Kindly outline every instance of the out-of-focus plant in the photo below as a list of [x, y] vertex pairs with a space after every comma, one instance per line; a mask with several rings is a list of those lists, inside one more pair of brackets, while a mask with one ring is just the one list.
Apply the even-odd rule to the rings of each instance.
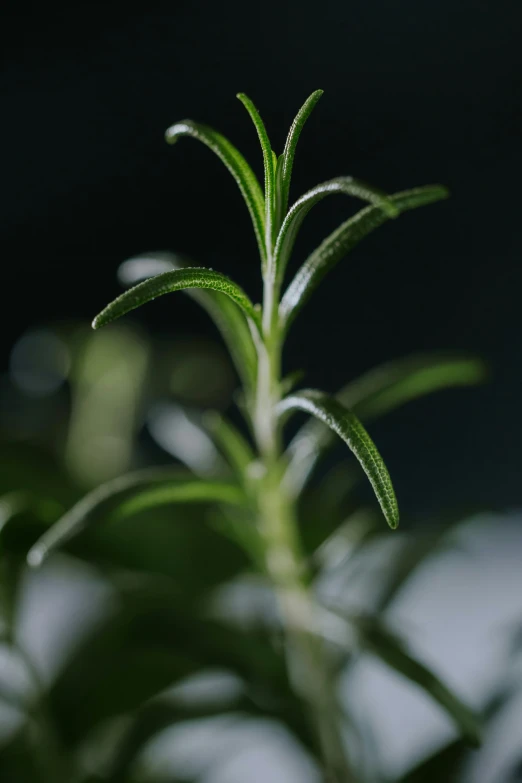
[[[264, 192], [243, 156], [227, 139], [209, 127], [186, 119], [167, 130], [167, 142], [188, 135], [205, 143], [231, 171], [249, 208], [260, 253], [263, 286], [262, 305], [255, 305], [238, 285], [217, 271], [190, 265], [170, 253], [154, 253], [128, 261], [119, 269], [122, 283], [132, 286], [94, 318], [98, 329], [157, 296], [185, 289], [214, 319], [227, 345], [242, 383], [238, 403], [245, 427], [214, 411], [201, 416], [170, 403], [153, 411], [148, 427], [160, 444], [169, 441], [169, 427], [177, 434], [172, 452], [186, 467], [148, 467], [111, 478], [80, 500], [38, 539], [27, 555], [31, 566], [40, 567], [51, 553], [66, 545], [109, 577], [119, 601], [92, 635], [80, 642], [71, 661], [47, 691], [37, 681], [30, 714], [44, 739], [31, 736], [32, 746], [45, 748], [44, 758], [31, 762], [34, 779], [59, 780], [149, 781], [173, 779], [139, 765], [140, 751], [165, 728], [181, 721], [224, 714], [271, 718], [285, 725], [310, 754], [327, 783], [374, 780], [353, 718], [339, 699], [338, 678], [360, 649], [370, 651], [424, 690], [449, 714], [466, 744], [479, 743], [480, 723], [473, 711], [434, 674], [382, 620], [382, 612], [430, 549], [416, 544], [388, 562], [374, 606], [362, 612], [334, 599], [324, 584], [343, 557], [348, 575], [374, 540], [383, 534], [373, 512], [347, 515], [348, 496], [359, 475], [351, 465], [314, 488], [310, 482], [317, 465], [337, 436], [346, 443], [371, 483], [382, 513], [392, 530], [399, 524], [398, 502], [385, 464], [364, 424], [416, 397], [447, 387], [471, 384], [483, 379], [483, 366], [473, 358], [449, 356], [417, 356], [388, 364], [350, 383], [333, 397], [315, 389], [294, 390], [299, 376], [282, 374], [282, 352], [289, 327], [324, 276], [371, 231], [403, 212], [447, 197], [447, 189], [437, 184], [389, 195], [349, 176], [319, 184], [288, 207], [291, 175], [297, 142], [307, 119], [322, 94], [316, 90], [304, 104], [292, 125], [282, 155], [274, 154], [258, 111], [244, 94], [238, 96], [252, 118], [261, 143], [264, 165]], [[368, 204], [329, 235], [302, 265], [283, 293], [285, 273], [300, 226], [313, 205], [331, 194], [349, 195]], [[181, 685], [211, 668], [229, 673], [228, 687], [193, 698]], [[234, 588], [237, 584], [260, 595], [259, 612], [232, 612]], [[145, 378], [146, 351], [140, 348], [140, 360], [125, 383], [131, 412], [135, 407], [136, 388]], [[66, 449], [81, 456], [85, 414], [70, 426]], [[285, 447], [283, 426], [295, 410], [311, 416]], [[79, 396], [85, 406], [94, 390], [87, 385]], [[14, 497], [9, 519], [20, 513]], [[14, 627], [6, 610], [6, 634]], [[13, 771], [20, 761], [11, 748]], [[129, 432], [130, 413], [121, 431]]]

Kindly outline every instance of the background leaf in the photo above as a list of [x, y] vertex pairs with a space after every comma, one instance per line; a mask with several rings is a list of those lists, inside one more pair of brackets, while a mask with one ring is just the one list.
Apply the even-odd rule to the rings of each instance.
[[361, 616], [351, 619], [358, 631], [361, 644], [370, 650], [388, 665], [422, 688], [436, 701], [444, 708], [468, 742], [475, 746], [479, 745], [481, 741], [481, 728], [479, 720], [472, 710], [459, 699], [440, 679], [423, 664], [414, 658], [408, 651], [404, 642], [375, 618]]
[[144, 509], [171, 503], [204, 502], [210, 501], [232, 503], [242, 503], [243, 495], [236, 486], [221, 482], [205, 481], [201, 479], [191, 479], [171, 469], [162, 469], [154, 468], [125, 475], [100, 486], [87, 495], [69, 511], [36, 542], [29, 552], [27, 558], [30, 565], [38, 567], [49, 554], [99, 519], [116, 518], [133, 514]]

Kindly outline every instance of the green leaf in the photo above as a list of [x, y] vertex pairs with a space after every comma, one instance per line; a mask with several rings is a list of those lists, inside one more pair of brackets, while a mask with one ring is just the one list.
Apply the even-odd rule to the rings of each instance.
[[[186, 289], [186, 293], [197, 302], [208, 314], [217, 326], [228, 349], [243, 385], [248, 390], [254, 389], [257, 373], [257, 355], [251, 332], [242, 310], [227, 296], [217, 291], [198, 289]], [[154, 252], [132, 258], [123, 263], [118, 270], [118, 277], [124, 286], [133, 285], [161, 272], [185, 267], [184, 259], [176, 254], [165, 252]]]
[[456, 696], [439, 678], [422, 663], [413, 657], [408, 650], [404, 641], [388, 629], [375, 618], [370, 617], [351, 618], [358, 632], [361, 644], [376, 655], [389, 666], [426, 691], [447, 713], [452, 719], [463, 736], [474, 746], [478, 746], [481, 741], [481, 728], [479, 720], [473, 711]]
[[297, 114], [293, 122], [289, 131], [282, 156], [281, 174], [282, 208], [282, 214], [286, 214], [294, 158], [297, 145], [301, 132], [307, 120], [324, 91], [322, 90], [315, 90], [307, 99]]
[[177, 459], [198, 477], [212, 478], [226, 475], [227, 465], [216, 448], [203, 423], [201, 413], [174, 403], [161, 403], [153, 406], [147, 418], [147, 429], [157, 444], [169, 454]]
[[335, 399], [319, 391], [313, 390], [305, 390], [292, 395], [286, 398], [279, 404], [278, 409], [281, 414], [293, 409], [301, 410], [311, 414], [321, 421], [342, 438], [357, 458], [371, 483], [384, 515], [389, 525], [393, 530], [397, 527], [399, 520], [399, 511], [392, 483], [387, 469], [376, 447], [366, 430], [353, 412], [346, 408]]
[[128, 474], [103, 484], [84, 497], [39, 539], [30, 550], [27, 557], [29, 565], [39, 567], [49, 554], [100, 519], [113, 519], [129, 516], [144, 510], [167, 504], [199, 502], [212, 502], [238, 504], [244, 503], [244, 495], [238, 487], [228, 483], [216, 481], [204, 481], [200, 479], [188, 479], [175, 470], [154, 468]]
[[238, 93], [236, 97], [240, 100], [247, 110], [255, 126], [262, 149], [264, 164], [265, 213], [265, 246], [271, 253], [272, 245], [272, 236], [274, 212], [275, 200], [275, 172], [272, 149], [265, 126], [256, 108], [250, 98], [243, 93]]
[[274, 253], [274, 266], [277, 279], [282, 280], [294, 244], [300, 228], [304, 219], [313, 206], [329, 195], [338, 194], [353, 196], [384, 210], [388, 217], [393, 218], [399, 215], [399, 211], [397, 207], [384, 192], [352, 177], [338, 177], [318, 185], [303, 195], [289, 210], [283, 222], [278, 236]]
[[223, 274], [208, 269], [196, 267], [189, 267], [181, 269], [164, 272], [140, 283], [122, 294], [110, 303], [93, 321], [93, 328], [97, 329], [117, 319], [132, 310], [162, 295], [184, 289], [208, 289], [227, 295], [241, 308], [249, 320], [260, 330], [259, 316], [249, 298], [239, 286]]
[[462, 780], [462, 771], [469, 749], [462, 740], [459, 739], [437, 750], [429, 757], [424, 759], [401, 778], [399, 783], [453, 783], [457, 783]]
[[[364, 421], [372, 420], [412, 400], [445, 388], [465, 386], [482, 382], [486, 376], [484, 362], [473, 357], [436, 354], [430, 355], [417, 354], [380, 365], [348, 384], [335, 395], [339, 402], [351, 409]], [[289, 460], [287, 475], [290, 487], [297, 493], [303, 487], [319, 459], [336, 440], [331, 431], [320, 422], [312, 420], [303, 425], [294, 437], [288, 448]]]
[[287, 207], [283, 202], [284, 195], [283, 190], [283, 176], [284, 154], [281, 154], [276, 160], [274, 169], [275, 171], [275, 217], [274, 224], [277, 232], [280, 230]]
[[446, 388], [475, 385], [486, 380], [486, 368], [484, 362], [476, 357], [438, 354], [427, 355], [416, 354], [394, 361], [388, 362], [371, 370], [342, 389], [337, 396], [342, 403], [357, 409], [357, 414], [366, 420], [373, 419], [410, 401]]
[[[288, 327], [325, 275], [351, 250], [368, 234], [389, 219], [389, 215], [381, 208], [372, 205], [365, 208], [345, 222], [329, 235], [315, 251], [311, 254], [298, 271], [284, 294], [280, 306], [280, 316], [284, 325]], [[447, 189], [440, 185], [432, 185], [401, 192], [390, 196], [390, 199], [400, 212], [413, 209], [445, 198], [449, 195]]]
[[203, 124], [197, 123], [191, 120], [184, 120], [169, 127], [165, 134], [167, 142], [171, 144], [175, 143], [180, 136], [189, 136], [200, 141], [210, 148], [221, 160], [228, 169], [236, 181], [249, 210], [262, 260], [266, 257], [264, 240], [265, 232], [265, 205], [263, 195], [258, 181], [254, 173], [242, 155], [230, 141], [213, 129]]
[[256, 459], [255, 455], [250, 445], [236, 427], [228, 420], [223, 416], [214, 412], [209, 412], [205, 418], [205, 423], [218, 448], [225, 457], [235, 474], [241, 481], [245, 485], [248, 481], [248, 471], [249, 467]]

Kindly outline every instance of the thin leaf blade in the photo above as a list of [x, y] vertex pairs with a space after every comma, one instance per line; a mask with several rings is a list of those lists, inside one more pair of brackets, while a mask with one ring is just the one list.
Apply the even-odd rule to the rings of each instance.
[[236, 97], [240, 100], [248, 112], [256, 129], [263, 153], [264, 169], [265, 203], [265, 247], [270, 253], [272, 246], [272, 236], [274, 213], [274, 200], [275, 194], [274, 187], [275, 173], [272, 149], [266, 129], [262, 119], [258, 111], [250, 98], [245, 93], [238, 93]]
[[384, 210], [388, 217], [393, 218], [399, 216], [399, 210], [390, 198], [381, 190], [352, 177], [337, 177], [316, 186], [302, 196], [289, 210], [283, 222], [278, 236], [274, 253], [274, 264], [276, 276], [281, 281], [294, 244], [300, 228], [306, 216], [313, 206], [328, 196], [336, 194], [342, 194], [358, 198]]
[[[280, 319], [287, 329], [326, 274], [351, 250], [367, 235], [389, 219], [389, 215], [380, 208], [372, 205], [365, 208], [335, 229], [307, 259], [298, 271], [283, 296], [280, 306]], [[401, 192], [390, 196], [391, 201], [401, 213], [448, 197], [448, 190], [440, 185], [432, 185]]]
[[101, 518], [112, 519], [126, 517], [141, 511], [167, 504], [201, 502], [214, 502], [238, 505], [244, 503], [244, 495], [237, 485], [219, 481], [205, 481], [201, 479], [187, 478], [187, 474], [168, 468], [154, 468], [135, 472], [119, 477], [100, 486], [88, 494], [75, 505], [34, 544], [27, 555], [28, 565], [38, 568], [51, 553], [85, 530]]
[[188, 136], [196, 139], [203, 143], [217, 155], [231, 173], [239, 187], [250, 213], [260, 253], [263, 260], [265, 259], [265, 247], [264, 243], [265, 227], [265, 204], [260, 185], [253, 171], [239, 150], [225, 137], [209, 126], [189, 120], [184, 120], [170, 126], [165, 133], [166, 142], [173, 145], [181, 136]]
[[303, 128], [307, 120], [323, 93], [323, 90], [315, 90], [307, 99], [297, 114], [293, 122], [289, 131], [282, 156], [281, 184], [282, 186], [282, 214], [286, 214], [294, 158], [298, 141]]
[[235, 474], [243, 484], [248, 484], [248, 470], [256, 458], [252, 448], [248, 442], [234, 425], [225, 417], [215, 412], [209, 412], [205, 417], [204, 422], [208, 429], [216, 445], [225, 458]]
[[96, 316], [92, 325], [95, 330], [117, 319], [140, 306], [162, 295], [180, 290], [194, 288], [211, 290], [228, 296], [239, 306], [255, 326], [259, 329], [259, 317], [251, 301], [242, 289], [228, 277], [212, 270], [198, 267], [189, 267], [181, 269], [167, 271], [145, 280], [122, 294], [114, 300]]
[[333, 398], [319, 391], [313, 390], [305, 390], [285, 398], [278, 407], [279, 413], [283, 414], [287, 411], [295, 409], [309, 413], [325, 424], [343, 440], [358, 459], [372, 486], [386, 521], [393, 530], [397, 527], [399, 520], [398, 505], [390, 476], [383, 460], [371, 438], [355, 414]]
[[358, 617], [352, 619], [357, 630], [361, 644], [376, 655], [385, 663], [399, 673], [422, 688], [443, 708], [453, 721], [462, 735], [468, 742], [474, 746], [480, 745], [482, 731], [479, 719], [469, 707], [424, 664], [414, 657], [409, 651], [405, 642], [387, 628], [374, 617]]
[[[486, 379], [486, 370], [483, 362], [475, 357], [438, 354], [416, 354], [379, 365], [345, 386], [334, 396], [366, 423], [411, 401], [442, 389], [478, 384]], [[287, 482], [294, 492], [299, 492], [305, 484], [319, 460], [335, 442], [335, 437], [328, 428], [315, 419], [305, 423], [298, 431], [288, 447], [289, 462], [287, 472]]]
[[[186, 289], [186, 293], [204, 309], [216, 325], [227, 347], [242, 383], [247, 391], [254, 389], [257, 373], [257, 355], [251, 332], [242, 310], [232, 299], [222, 293], [208, 289]], [[154, 252], [132, 258], [123, 263], [118, 270], [118, 277], [124, 286], [131, 286], [169, 269], [180, 269], [192, 265], [176, 254], [165, 252]]]

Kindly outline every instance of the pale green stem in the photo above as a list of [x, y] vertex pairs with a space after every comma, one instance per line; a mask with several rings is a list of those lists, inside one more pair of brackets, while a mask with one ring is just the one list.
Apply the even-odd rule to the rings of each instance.
[[267, 252], [268, 262], [265, 275], [263, 310], [263, 341], [258, 344], [258, 374], [254, 418], [255, 433], [264, 474], [259, 485], [258, 502], [260, 529], [265, 542], [267, 571], [275, 587], [287, 637], [287, 663], [292, 684], [297, 694], [308, 706], [316, 731], [325, 769], [325, 780], [329, 783], [351, 783], [355, 780], [347, 759], [342, 734], [342, 726], [336, 691], [321, 638], [318, 632], [317, 607], [307, 585], [308, 580], [298, 532], [294, 502], [285, 492], [282, 483], [281, 431], [275, 408], [280, 399], [282, 338], [278, 318], [278, 286], [273, 278], [269, 252]]

